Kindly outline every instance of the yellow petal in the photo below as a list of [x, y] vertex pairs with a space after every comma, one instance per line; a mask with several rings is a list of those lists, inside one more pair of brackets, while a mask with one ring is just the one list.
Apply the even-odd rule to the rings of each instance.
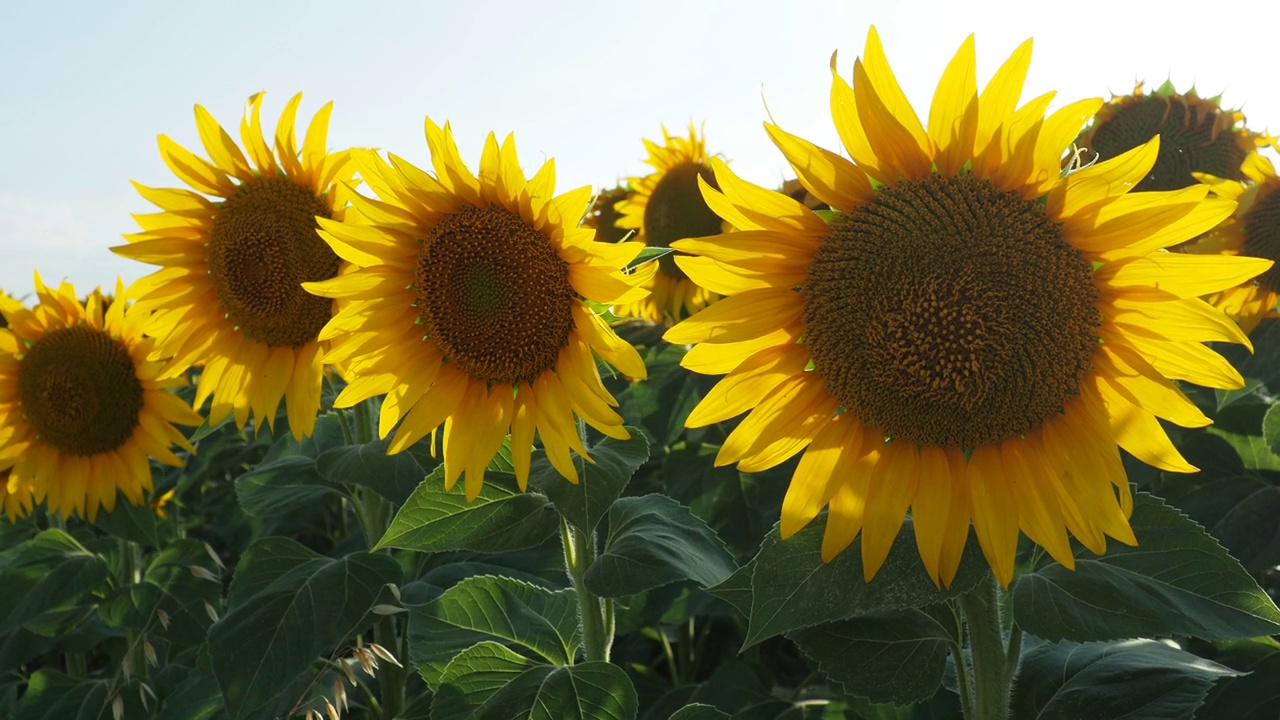
[[867, 176], [852, 163], [836, 154], [823, 149], [803, 139], [785, 132], [776, 125], [765, 123], [766, 130], [776, 146], [782, 151], [804, 187], [821, 201], [838, 210], [846, 212], [871, 200], [874, 196], [874, 190]]
[[907, 509], [916, 493], [919, 477], [917, 470], [920, 458], [919, 452], [913, 443], [899, 441], [890, 444], [873, 471], [868, 489], [865, 514], [863, 519], [862, 552], [864, 579], [870, 583], [884, 563], [904, 520]]
[[976, 62], [974, 48], [974, 37], [971, 33], [961, 45], [945, 70], [937, 86], [930, 109], [928, 132], [938, 149], [934, 159], [941, 176], [957, 175], [973, 154], [978, 118], [978, 102], [976, 84]]
[[1012, 581], [1019, 529], [1017, 505], [1005, 479], [999, 449], [994, 445], [986, 445], [973, 449], [968, 462], [967, 481], [971, 495], [973, 524], [980, 546], [1000, 585], [1006, 589]]

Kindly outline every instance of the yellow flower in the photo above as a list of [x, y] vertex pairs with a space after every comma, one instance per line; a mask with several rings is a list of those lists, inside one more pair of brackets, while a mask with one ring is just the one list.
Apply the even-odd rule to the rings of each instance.
[[[1280, 178], [1270, 160], [1258, 154], [1252, 154], [1242, 170], [1247, 181], [1239, 182], [1197, 173], [1198, 178], [1211, 187], [1213, 194], [1239, 203], [1234, 215], [1205, 235], [1183, 246], [1185, 252], [1253, 256], [1280, 262]], [[1208, 300], [1235, 320], [1246, 333], [1251, 333], [1264, 318], [1275, 316], [1276, 301], [1280, 295], [1280, 270], [1273, 268], [1256, 277], [1214, 295]]]
[[[17, 478], [12, 476], [9, 468], [0, 469], [0, 514], [6, 515], [11, 523], [30, 514], [33, 505], [32, 498], [32, 490], [28, 484], [18, 482]], [[0, 315], [1, 322], [4, 315]]]
[[259, 119], [262, 93], [249, 97], [240, 136], [254, 165], [203, 106], [195, 105], [196, 125], [211, 162], [195, 156], [162, 134], [159, 138], [160, 154], [173, 172], [196, 191], [151, 188], [135, 183], [140, 193], [163, 211], [136, 217], [143, 231], [125, 236], [130, 244], [111, 249], [118, 254], [163, 267], [130, 287], [141, 310], [155, 311], [145, 331], [156, 339], [159, 356], [175, 358], [170, 373], [179, 375], [192, 365], [202, 366], [194, 406], [199, 408], [212, 396], [210, 422], [217, 423], [231, 413], [242, 428], [251, 414], [270, 427], [283, 397], [295, 439], [311, 433], [319, 407], [325, 346], [316, 336], [333, 314], [332, 303], [303, 292], [301, 282], [334, 278], [341, 263], [316, 233], [316, 217], [342, 219], [346, 190], [338, 181], [350, 180], [354, 172], [346, 152], [327, 153], [325, 144], [332, 102], [318, 110], [308, 129], [299, 155], [295, 135], [295, 117], [301, 94], [290, 99], [277, 125], [274, 153], [265, 141]]
[[594, 238], [597, 242], [614, 243], [620, 241], [630, 235], [631, 231], [617, 227], [616, 222], [622, 217], [617, 206], [631, 197], [632, 193], [627, 187], [618, 187], [599, 193], [592, 202], [587, 214], [583, 219], [582, 227], [595, 230]]
[[[688, 138], [673, 137], [663, 128], [664, 142], [662, 146], [644, 139], [648, 154], [646, 162], [656, 170], [647, 176], [628, 179], [634, 194], [616, 206], [621, 215], [614, 224], [619, 228], [637, 231], [636, 239], [650, 246], [669, 247], [674, 240], [719, 234], [724, 229], [721, 219], [708, 207], [698, 190], [699, 178], [715, 186], [704, 142], [691, 122]], [[622, 304], [614, 308], [615, 314], [626, 317], [638, 317], [654, 323], [676, 321], [709, 305], [719, 297], [687, 276], [674, 261], [675, 254], [669, 254], [658, 259], [659, 270], [652, 277], [650, 295], [638, 301]]]
[[334, 341], [326, 361], [342, 364], [349, 384], [334, 403], [344, 408], [383, 393], [379, 435], [384, 437], [403, 419], [387, 451], [400, 452], [444, 424], [445, 487], [451, 489], [462, 473], [469, 500], [480, 492], [485, 468], [510, 432], [512, 459], [521, 488], [526, 484], [535, 429], [555, 469], [574, 482], [578, 479], [570, 449], [585, 457], [574, 415], [610, 437], [628, 437], [596, 370], [596, 354], [630, 377], [643, 378], [646, 370], [636, 350], [616, 336], [587, 301], [608, 305], [639, 300], [652, 267], [625, 277], [620, 271], [644, 248], [639, 242], [609, 244], [592, 241], [593, 231], [577, 226], [592, 196], [589, 186], [554, 197], [554, 163], [550, 160], [526, 180], [510, 134], [500, 147], [492, 133], [486, 139], [478, 178], [463, 164], [447, 123], [443, 129], [427, 118], [426, 135], [435, 172], [434, 177], [392, 154], [389, 163], [372, 151], [351, 151], [362, 178], [379, 198], [352, 197], [360, 224], [321, 220], [321, 235], [337, 254], [355, 266], [353, 272], [331, 280], [305, 284], [307, 290], [345, 303], [319, 336]]
[[[153, 340], [142, 337], [146, 314], [118, 299], [104, 311], [102, 294], [95, 292], [82, 305], [69, 282], [51, 290], [36, 275], [38, 305], [29, 310], [10, 298], [0, 297], [0, 309], [10, 327], [0, 331], [0, 467], [10, 467], [6, 490], [6, 512], [13, 518], [16, 506], [29, 511], [32, 501], [45, 502], [50, 512], [59, 512], [64, 519], [75, 512], [94, 521], [99, 507], [114, 510], [118, 488], [133, 505], [143, 505], [145, 492], [153, 489], [148, 456], [175, 467], [184, 464], [169, 448], [175, 444], [191, 453], [192, 447], [172, 424], [199, 425], [202, 419], [181, 400], [165, 389], [175, 382], [163, 380], [165, 365], [152, 360]], [[117, 282], [116, 298], [123, 297], [124, 286]]]
[[1243, 166], [1265, 139], [1263, 135], [1246, 129], [1243, 112], [1221, 108], [1218, 98], [1200, 98], [1194, 89], [1184, 94], [1177, 93], [1170, 82], [1166, 82], [1152, 94], [1145, 94], [1141, 83], [1128, 95], [1114, 97], [1100, 109], [1078, 141], [1079, 146], [1102, 160], [1108, 160], [1144, 144], [1159, 135], [1160, 146], [1156, 161], [1134, 190], [1175, 190], [1196, 184], [1193, 173], [1207, 173], [1220, 178], [1244, 181]]
[[1095, 553], [1105, 552], [1105, 536], [1135, 544], [1127, 518], [1133, 502], [1116, 445], [1164, 471], [1194, 471], [1172, 445], [1156, 418], [1194, 427], [1211, 422], [1167, 378], [1221, 388], [1240, 387], [1240, 375], [1201, 341], [1248, 342], [1237, 326], [1198, 297], [1243, 282], [1271, 265], [1255, 258], [1194, 256], [1162, 250], [1212, 227], [1232, 212], [1234, 202], [1208, 199], [1204, 185], [1169, 192], [1127, 193], [1150, 170], [1159, 150], [1155, 140], [1109, 161], [1060, 173], [1063, 152], [1102, 100], [1073, 102], [1045, 118], [1052, 92], [1017, 107], [1030, 57], [1030, 40], [1017, 49], [979, 96], [976, 89], [973, 37], [966, 39], [942, 76], [925, 126], [898, 86], [873, 28], [851, 86], [833, 70], [832, 116], [851, 161], [767, 124], [767, 130], [810, 192], [837, 211], [829, 224], [793, 199], [749, 184], [713, 160], [720, 191], [703, 184], [708, 204], [740, 231], [729, 236], [677, 242], [688, 275], [726, 298], [666, 332], [672, 343], [696, 343], [682, 363], [697, 372], [727, 374], [692, 412], [687, 425], [704, 426], [750, 411], [726, 440], [715, 461], [750, 472], [765, 470], [804, 450], [784, 501], [780, 532], [787, 538], [828, 507], [822, 554], [829, 561], [861, 534], [865, 576], [870, 581], [881, 566], [909, 508], [921, 560], [936, 584], [948, 585], [955, 575], [970, 523], [999, 582], [1010, 583], [1020, 529], [1066, 567], [1074, 567], [1067, 531]]

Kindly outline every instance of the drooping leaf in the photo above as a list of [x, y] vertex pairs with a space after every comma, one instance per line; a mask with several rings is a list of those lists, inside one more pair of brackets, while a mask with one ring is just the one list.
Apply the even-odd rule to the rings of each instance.
[[1191, 718], [1214, 682], [1220, 678], [1236, 675], [1235, 671], [1163, 643], [1150, 640], [1129, 640], [1124, 642], [1079, 644], [1068, 642], [1044, 643], [1024, 653], [1012, 700], [1013, 717], [1053, 717], [1107, 720], [1114, 718]]
[[588, 449], [594, 464], [574, 456], [580, 480], [577, 485], [570, 483], [555, 470], [544, 456], [539, 456], [531, 466], [530, 485], [547, 496], [561, 515], [577, 529], [588, 532], [592, 531], [617, 499], [636, 470], [648, 457], [648, 445], [642, 432], [630, 427], [631, 438], [624, 441], [608, 438]]
[[797, 630], [788, 635], [828, 678], [843, 688], [844, 694], [868, 698], [875, 703], [912, 704], [932, 697], [941, 684], [946, 668], [950, 642], [955, 642], [956, 624], [947, 606], [936, 606], [848, 619]]
[[310, 668], [317, 658], [331, 654], [340, 643], [371, 624], [371, 607], [391, 600], [386, 585], [400, 582], [400, 567], [390, 556], [356, 553], [338, 558], [325, 558], [286, 538], [267, 538], [254, 542], [241, 558], [228, 598], [229, 611], [209, 631], [209, 647], [213, 666], [230, 718], [266, 717], [292, 704], [299, 682], [308, 683]]
[[497, 641], [513, 649], [557, 665], [570, 664], [580, 644], [576, 599], [571, 590], [554, 592], [541, 587], [504, 577], [478, 576], [461, 581], [430, 602], [410, 606], [410, 636], [411, 660], [428, 683], [435, 687], [449, 664], [459, 652], [480, 642]]
[[40, 617], [77, 607], [89, 594], [102, 589], [109, 573], [106, 562], [98, 555], [92, 553], [64, 531], [50, 529], [0, 553], [0, 632], [1, 637]]
[[1149, 493], [1137, 493], [1131, 525], [1140, 544], [1134, 548], [1111, 542], [1105, 555], [1098, 557], [1084, 549], [1077, 549], [1075, 572], [1054, 563], [1018, 577], [1014, 585], [1012, 603], [1015, 620], [1025, 631], [1050, 640], [1095, 641], [1180, 634], [1214, 641], [1280, 633], [1280, 611], [1237, 562], [1197, 524]]
[[609, 532], [604, 551], [588, 569], [585, 578], [587, 586], [592, 592], [605, 597], [616, 597], [687, 579], [706, 587], [721, 583], [736, 570], [733, 559], [717, 536], [685, 507], [663, 495], [622, 498], [609, 510]]
[[461, 482], [451, 492], [443, 489], [443, 466], [438, 466], [413, 492], [397, 513], [386, 533], [375, 549], [390, 547], [427, 552], [466, 550], [481, 552], [497, 552], [522, 549], [539, 544], [557, 530], [559, 522], [555, 509], [546, 497], [538, 493], [519, 493], [513, 476], [489, 471], [478, 498], [468, 503]]
[[748, 647], [768, 637], [809, 626], [868, 614], [923, 607], [954, 597], [970, 589], [990, 573], [972, 536], [968, 539], [957, 574], [949, 588], [940, 590], [934, 586], [918, 555], [911, 522], [908, 517], [896, 538], [888, 557], [871, 583], [864, 582], [860, 537], [829, 563], [822, 563], [821, 546], [824, 524], [816, 520], [784, 542], [775, 528], [766, 538], [753, 563], [749, 625], [744, 647]]

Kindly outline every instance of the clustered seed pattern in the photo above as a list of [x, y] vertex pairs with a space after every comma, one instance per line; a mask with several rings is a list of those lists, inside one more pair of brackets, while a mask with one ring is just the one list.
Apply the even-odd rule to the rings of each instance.
[[520, 216], [500, 207], [479, 208], [467, 206], [441, 220], [427, 233], [417, 259], [414, 288], [418, 310], [427, 330], [427, 336], [437, 344], [447, 359], [472, 377], [496, 384], [531, 382], [544, 371], [553, 368], [573, 329], [572, 304], [577, 297], [569, 282], [568, 263], [559, 257], [547, 236], [526, 224]]
[[1103, 160], [1112, 158], [1145, 143], [1158, 134], [1161, 139], [1157, 159], [1149, 174], [1135, 187], [1135, 191], [1168, 190], [1190, 187], [1198, 182], [1190, 173], [1200, 172], [1238, 181], [1246, 179], [1240, 167], [1249, 152], [1242, 144], [1237, 131], [1231, 129], [1229, 119], [1204, 100], [1150, 95], [1130, 98], [1115, 108], [1114, 115], [1097, 126], [1083, 142]]
[[[1261, 188], [1251, 207], [1245, 214], [1243, 222], [1244, 246], [1244, 255], [1276, 260], [1280, 264], [1280, 185], [1273, 184]], [[1274, 292], [1280, 292], [1280, 269], [1274, 266], [1255, 279], [1261, 287]]]
[[129, 440], [138, 424], [143, 402], [143, 389], [128, 349], [121, 343], [102, 332], [82, 326], [54, 330], [36, 342], [20, 361], [18, 375], [19, 396], [26, 419], [39, 438], [63, 454], [88, 456], [117, 450]]
[[945, 179], [936, 175], [881, 189], [869, 204], [834, 218], [830, 236], [818, 250], [803, 287], [805, 332], [815, 369], [844, 408], [887, 436], [929, 446], [968, 448], [1016, 437], [1041, 425], [1077, 393], [1097, 343], [1099, 318], [1090, 262], [1062, 240], [1060, 229], [1038, 205], [970, 175]]
[[[710, 169], [699, 163], [687, 162], [668, 169], [655, 186], [645, 206], [643, 223], [646, 245], [668, 248], [676, 240], [716, 235], [722, 231], [722, 222], [718, 215], [708, 207], [703, 198], [697, 181], [700, 177], [712, 187], [719, 189]], [[660, 270], [672, 278], [684, 278], [685, 274], [674, 262], [675, 253], [669, 253], [659, 259]]]
[[312, 190], [283, 177], [262, 177], [241, 184], [235, 194], [225, 200], [214, 217], [208, 247], [210, 276], [227, 317], [248, 337], [269, 346], [301, 346], [313, 341], [331, 316], [331, 300], [306, 293], [300, 283], [330, 279], [338, 273], [340, 260], [318, 235], [315, 216], [332, 217], [324, 198], [317, 197]]

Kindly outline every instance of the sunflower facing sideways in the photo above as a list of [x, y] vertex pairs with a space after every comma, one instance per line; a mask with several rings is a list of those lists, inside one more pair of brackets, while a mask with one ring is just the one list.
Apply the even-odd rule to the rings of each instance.
[[1105, 553], [1106, 537], [1137, 543], [1127, 519], [1133, 502], [1116, 445], [1164, 471], [1193, 472], [1161, 429], [1157, 417], [1194, 428], [1210, 422], [1169, 380], [1174, 377], [1221, 389], [1241, 386], [1240, 375], [1201, 341], [1248, 342], [1235, 323], [1197, 297], [1238, 284], [1270, 267], [1266, 259], [1169, 253], [1162, 249], [1203, 232], [1231, 214], [1234, 202], [1207, 198], [1204, 185], [1170, 192], [1127, 193], [1157, 159], [1157, 140], [1094, 166], [1059, 172], [1064, 151], [1102, 100], [1076, 101], [1045, 117], [1052, 92], [1017, 106], [1030, 59], [1030, 40], [1019, 47], [978, 95], [972, 35], [963, 43], [941, 78], [926, 125], [920, 122], [893, 75], [874, 28], [850, 85], [832, 68], [831, 114], [851, 161], [766, 123], [766, 129], [810, 193], [836, 210], [829, 224], [792, 198], [747, 183], [713, 160], [718, 189], [702, 186], [709, 205], [739, 231], [730, 236], [680, 241], [678, 263], [692, 278], [727, 297], [666, 332], [671, 343], [697, 343], [684, 358], [685, 367], [704, 373], [728, 373], [690, 414], [689, 426], [704, 426], [750, 411], [724, 442], [715, 462], [755, 473], [803, 452], [782, 508], [781, 533], [787, 538], [828, 508], [822, 555], [828, 561], [859, 536], [866, 580], [879, 570], [910, 508], [919, 556], [936, 585], [952, 583], [971, 521], [983, 552], [1001, 585], [1010, 584], [1020, 530], [1066, 567], [1075, 567], [1067, 531], [1095, 553]]
[[[724, 229], [721, 219], [707, 205], [698, 189], [699, 180], [716, 185], [708, 163], [705, 142], [691, 122], [688, 138], [674, 137], [663, 127], [664, 145], [643, 140], [649, 156], [646, 162], [655, 169], [650, 175], [629, 179], [632, 195], [615, 206], [620, 215], [615, 222], [617, 228], [636, 231], [636, 239], [650, 246], [669, 247], [673, 241], [719, 234]], [[675, 254], [668, 254], [658, 259], [659, 268], [650, 282], [651, 294], [644, 299], [615, 307], [615, 314], [626, 317], [638, 317], [653, 323], [677, 321], [715, 301], [718, 296], [690, 278], [674, 261]]]
[[339, 273], [340, 260], [316, 234], [316, 217], [342, 219], [346, 185], [355, 172], [346, 152], [329, 153], [325, 148], [332, 103], [324, 105], [312, 119], [299, 152], [295, 135], [295, 117], [301, 94], [291, 98], [278, 121], [273, 151], [264, 138], [259, 119], [262, 93], [249, 97], [240, 133], [249, 158], [203, 107], [195, 105], [196, 124], [210, 163], [160, 135], [160, 154], [171, 170], [194, 190], [135, 187], [162, 212], [135, 216], [143, 231], [125, 236], [129, 243], [111, 249], [118, 254], [162, 267], [130, 287], [140, 309], [155, 311], [145, 331], [157, 339], [157, 353], [175, 359], [171, 372], [177, 374], [192, 366], [202, 366], [194, 406], [198, 408], [212, 396], [209, 422], [218, 423], [230, 413], [241, 428], [251, 413], [270, 427], [283, 397], [294, 438], [311, 434], [319, 408], [325, 346], [316, 336], [333, 314], [332, 303], [304, 292], [301, 282], [329, 279]]
[[[152, 489], [149, 456], [172, 466], [184, 464], [170, 449], [174, 444], [190, 452], [191, 446], [173, 424], [198, 426], [203, 419], [166, 388], [175, 382], [163, 380], [165, 365], [150, 359], [154, 341], [142, 335], [146, 315], [122, 301], [113, 302], [104, 312], [102, 296], [95, 291], [82, 305], [69, 282], [50, 289], [36, 276], [37, 305], [29, 310], [13, 300], [0, 296], [0, 310], [10, 326], [0, 331], [0, 468], [8, 467], [5, 512], [13, 517], [14, 505], [29, 512], [32, 499], [66, 519], [76, 512], [93, 522], [100, 507], [111, 513], [118, 490], [134, 505], [144, 504], [144, 492]], [[123, 297], [124, 287], [117, 283], [116, 298]]]
[[478, 177], [463, 164], [448, 124], [441, 128], [429, 119], [424, 123], [435, 176], [391, 155], [388, 162], [370, 150], [351, 151], [362, 178], [379, 198], [352, 197], [360, 224], [321, 220], [322, 238], [356, 269], [335, 279], [305, 284], [309, 291], [342, 301], [344, 307], [319, 334], [334, 343], [325, 360], [342, 365], [349, 384], [334, 403], [343, 408], [384, 393], [378, 434], [383, 438], [401, 421], [387, 452], [402, 451], [444, 424], [443, 452], [447, 490], [464, 474], [467, 499], [474, 499], [481, 489], [485, 468], [510, 432], [513, 465], [521, 489], [526, 485], [535, 430], [553, 466], [570, 481], [578, 481], [570, 449], [587, 458], [574, 415], [609, 437], [629, 437], [597, 372], [596, 354], [630, 378], [645, 378], [645, 366], [635, 349], [620, 340], [586, 301], [607, 305], [637, 301], [647, 293], [641, 286], [654, 271], [652, 262], [628, 276], [619, 272], [643, 250], [641, 242], [602, 243], [578, 223], [592, 198], [589, 186], [554, 197], [554, 161], [549, 161], [527, 180], [520, 167], [511, 135], [500, 146], [491, 132], [484, 145]]
[[1194, 89], [1184, 94], [1176, 92], [1171, 82], [1167, 81], [1151, 93], [1145, 93], [1140, 82], [1129, 95], [1117, 96], [1102, 106], [1078, 141], [1079, 146], [1102, 160], [1108, 160], [1144, 144], [1159, 134], [1160, 146], [1155, 163], [1134, 190], [1173, 190], [1196, 184], [1194, 173], [1207, 173], [1221, 178], [1239, 181], [1245, 180], [1243, 169], [1247, 159], [1254, 154], [1265, 137], [1247, 129], [1242, 111], [1224, 109], [1217, 98], [1201, 98]]
[[[1246, 163], [1243, 172], [1248, 180], [1240, 182], [1204, 175], [1197, 176], [1211, 188], [1214, 195], [1239, 202], [1235, 215], [1205, 235], [1182, 247], [1186, 252], [1254, 256], [1280, 261], [1280, 178], [1269, 158], [1254, 153]], [[1246, 333], [1251, 333], [1264, 318], [1275, 315], [1276, 302], [1280, 296], [1280, 269], [1274, 267], [1261, 275], [1210, 297], [1210, 302], [1234, 319]]]

